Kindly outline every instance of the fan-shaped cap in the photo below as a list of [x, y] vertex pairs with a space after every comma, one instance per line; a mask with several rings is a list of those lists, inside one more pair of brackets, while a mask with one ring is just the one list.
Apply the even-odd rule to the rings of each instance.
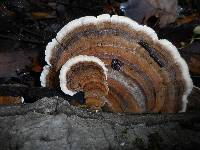
[[[109, 90], [108, 94], [104, 97], [109, 110], [116, 112], [143, 112], [147, 111], [156, 112], [172, 112], [185, 111], [187, 104], [187, 97], [191, 91], [193, 86], [189, 73], [188, 66], [174, 45], [165, 39], [159, 40], [154, 30], [146, 26], [140, 25], [134, 21], [126, 17], [122, 16], [104, 14], [97, 17], [89, 16], [74, 20], [62, 28], [57, 35], [47, 46], [45, 53], [46, 55], [45, 60], [50, 67], [45, 67], [43, 72], [41, 75], [41, 82], [43, 86], [52, 87], [56, 87], [59, 85], [58, 80], [60, 80], [62, 89], [66, 90], [63, 85], [65, 85], [65, 77], [62, 72], [70, 71], [69, 62], [80, 60], [76, 62], [84, 62], [86, 57], [95, 57], [95, 60], [99, 60], [103, 65], [96, 63], [105, 71], [107, 67], [107, 78], [106, 80]], [[67, 94], [73, 95], [74, 92], [68, 90]], [[83, 55], [84, 57], [78, 56]]]

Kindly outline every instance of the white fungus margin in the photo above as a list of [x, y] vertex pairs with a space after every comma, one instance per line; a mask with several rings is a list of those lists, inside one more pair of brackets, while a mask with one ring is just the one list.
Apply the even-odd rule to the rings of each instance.
[[60, 71], [59, 80], [60, 78], [60, 87], [61, 89], [64, 93], [72, 96], [78, 92], [74, 91], [73, 91], [69, 89], [68, 90], [67, 84], [67, 80], [66, 75], [73, 65], [74, 65], [81, 62], [93, 62], [97, 64], [102, 67], [103, 70], [107, 80], [107, 69], [104, 63], [105, 62], [102, 62], [99, 58], [92, 56], [83, 55], [79, 55], [77, 56], [76, 56], [68, 60], [62, 67]]
[[187, 63], [185, 61], [180, 55], [177, 49], [172, 43], [165, 39], [161, 39], [163, 40], [159, 40], [159, 43], [165, 47], [170, 53], [174, 59], [175, 61], [175, 63], [177, 63], [181, 69], [182, 75], [185, 81], [186, 85], [186, 90], [184, 92], [182, 99], [182, 110], [181, 108], [180, 112], [185, 112], [187, 107], [188, 100], [187, 99], [188, 96], [191, 92], [193, 87], [193, 83], [191, 77], [190, 79], [189, 69]]
[[[98, 23], [106, 22], [110, 22], [118, 24], [124, 24], [136, 31], [141, 31], [146, 34], [156, 42], [160, 43], [161, 45], [165, 46], [166, 50], [168, 50], [176, 62], [180, 66], [182, 73], [182, 75], [186, 83], [186, 89], [183, 96], [182, 101], [183, 101], [182, 106], [182, 108], [180, 112], [182, 112], [186, 111], [187, 103], [187, 98], [190, 93], [191, 93], [193, 86], [193, 84], [189, 74], [189, 70], [187, 65], [185, 61], [180, 55], [176, 47], [171, 43], [167, 40], [164, 39], [160, 40], [158, 39], [157, 35], [153, 29], [144, 25], [140, 25], [136, 22], [128, 17], [115, 15], [111, 16], [108, 14], [103, 14], [96, 17], [92, 16], [87, 16], [76, 19], [70, 22], [61, 29], [57, 34], [56, 39], [53, 39], [47, 46], [45, 52], [45, 60], [49, 66], [51, 66], [50, 61], [52, 56], [52, 52], [55, 47], [61, 42], [62, 42], [63, 38], [73, 31], [77, 28], [82, 26], [85, 25], [91, 24], [98, 25]], [[41, 75], [41, 85], [45, 87], [46, 83], [45, 78], [48, 73], [49, 68], [45, 67], [44, 66], [44, 70]], [[66, 94], [72, 95], [76, 92], [69, 91], [71, 90], [66, 89], [66, 86], [62, 85], [61, 87], [63, 92], [65, 91]], [[86, 57], [82, 56], [84, 57], [78, 57], [76, 59], [80, 61], [82, 59], [81, 58], [85, 59]], [[60, 75], [60, 79], [63, 79], [63, 75]], [[66, 71], [67, 70], [61, 69], [62, 70]]]
[[45, 65], [43, 68], [43, 70], [40, 77], [41, 86], [44, 87], [46, 87], [46, 81], [47, 79], [46, 78], [49, 73], [50, 67], [49, 65]]

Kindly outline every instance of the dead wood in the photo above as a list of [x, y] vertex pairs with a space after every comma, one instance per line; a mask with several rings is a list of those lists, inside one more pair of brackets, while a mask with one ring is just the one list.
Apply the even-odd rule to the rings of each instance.
[[178, 150], [193, 149], [200, 146], [200, 112], [171, 114], [122, 114], [99, 112], [93, 112], [88, 110], [70, 106], [68, 102], [61, 98], [44, 98], [34, 103], [15, 106], [0, 106], [0, 142], [1, 150], [48, 149], [56, 149], [60, 150], [69, 149], [75, 150], [80, 149], [143, 149], [141, 150], [150, 149], [174, 149]]

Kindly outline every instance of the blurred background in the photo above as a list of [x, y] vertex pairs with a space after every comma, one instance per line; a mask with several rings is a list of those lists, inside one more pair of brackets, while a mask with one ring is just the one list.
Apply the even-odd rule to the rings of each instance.
[[200, 86], [200, 0], [119, 0], [42, 0], [0, 0], [0, 85], [5, 84], [18, 84], [30, 87], [39, 87], [40, 85], [39, 76], [45, 63], [44, 60], [44, 52], [47, 44], [65, 24], [74, 19], [83, 16], [91, 15], [94, 16], [105, 13], [121, 15], [127, 16], [135, 20], [141, 24], [145, 24], [153, 28], [158, 34], [159, 38], [165, 38], [172, 42], [178, 49], [180, 53], [185, 59], [187, 62], [195, 85]]

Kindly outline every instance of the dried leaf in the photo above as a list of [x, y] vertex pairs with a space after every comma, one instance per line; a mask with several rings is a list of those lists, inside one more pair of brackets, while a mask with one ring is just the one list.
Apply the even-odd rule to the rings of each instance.
[[168, 1], [164, 0], [139, 0], [141, 1], [135, 0], [127, 0], [129, 1], [125, 3], [121, 3], [120, 7], [124, 10], [125, 15], [141, 23], [147, 24], [149, 19], [152, 17], [157, 17], [159, 20], [159, 26], [162, 27], [166, 26], [166, 25], [175, 21], [177, 16], [177, 0], [172, 0]]
[[0, 96], [0, 105], [16, 104], [18, 104], [22, 103], [22, 97], [16, 96], [18, 97], [8, 96]]
[[176, 24], [179, 26], [185, 24], [187, 24], [193, 21], [198, 18], [198, 14], [194, 14], [196, 13], [186, 16], [182, 17], [183, 18], [179, 18], [176, 20]]
[[50, 14], [46, 12], [32, 12], [31, 14], [33, 18], [38, 19], [52, 18], [55, 18], [56, 16], [52, 14]]

